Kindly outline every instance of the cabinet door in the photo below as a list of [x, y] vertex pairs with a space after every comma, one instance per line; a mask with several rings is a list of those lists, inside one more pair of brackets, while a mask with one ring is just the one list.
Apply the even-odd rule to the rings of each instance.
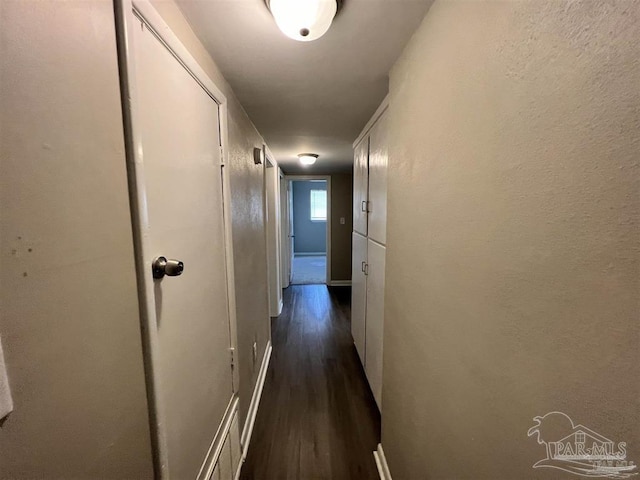
[[351, 330], [355, 345], [363, 365], [365, 364], [365, 329], [367, 276], [364, 273], [364, 267], [367, 257], [367, 239], [363, 236], [356, 232], [353, 232], [352, 278]]
[[353, 230], [365, 236], [367, 235], [367, 211], [368, 189], [368, 167], [369, 145], [369, 138], [365, 137], [354, 150], [354, 174], [353, 199], [354, 203], [353, 208]]
[[365, 371], [377, 405], [381, 409], [382, 378], [383, 370], [382, 366], [383, 352], [384, 299], [385, 285], [385, 260], [386, 248], [375, 242], [368, 240], [367, 250], [368, 258], [368, 268], [366, 302], [366, 323], [365, 334], [366, 342]]
[[370, 135], [369, 158], [369, 177], [368, 181], [369, 185], [368, 196], [368, 237], [382, 244], [386, 244], [387, 199], [387, 181], [388, 159], [387, 134], [387, 113], [385, 112], [378, 120], [372, 129]]

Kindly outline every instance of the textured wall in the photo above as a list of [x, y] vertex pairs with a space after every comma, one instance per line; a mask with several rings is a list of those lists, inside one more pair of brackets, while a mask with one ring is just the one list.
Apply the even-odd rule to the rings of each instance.
[[[345, 174], [331, 174], [331, 181], [331, 271], [332, 281], [347, 281], [351, 280], [352, 227], [353, 211], [352, 205], [353, 201], [352, 191], [353, 189], [353, 177], [351, 173]], [[341, 225], [340, 220], [341, 217], [345, 219], [345, 223]]]
[[0, 478], [89, 479], [144, 479], [153, 477], [128, 194], [112, 1], [75, 1], [33, 2], [2, 0], [0, 7], [0, 304], [0, 330], [15, 407], [0, 429]]
[[326, 252], [326, 231], [327, 225], [326, 221], [320, 222], [310, 220], [310, 190], [327, 190], [326, 182], [298, 181], [293, 181], [293, 218], [295, 239], [294, 240], [294, 253]]
[[[171, 0], [152, 0], [153, 4], [165, 21], [228, 99], [229, 158], [230, 168], [232, 213], [237, 319], [238, 362], [240, 371], [240, 382], [239, 389], [241, 422], [244, 423], [260, 365], [270, 333], [267, 282], [267, 265], [264, 208], [263, 204], [264, 192], [263, 166], [253, 164], [253, 147], [262, 147], [264, 141], [253, 125], [212, 59], [195, 35], [176, 4]], [[252, 344], [255, 340], [258, 349], [257, 362], [253, 362]]]
[[393, 69], [390, 84], [390, 145], [382, 439], [393, 478], [470, 479], [576, 478], [558, 471], [533, 470], [531, 465], [545, 457], [545, 448], [526, 436], [534, 416], [558, 410], [616, 442], [627, 441], [628, 460], [640, 462], [640, 358], [639, 342], [640, 258], [639, 244], [640, 184], [639, 160], [640, 144], [640, 3], [627, 1], [532, 1], [508, 2], [436, 2]]

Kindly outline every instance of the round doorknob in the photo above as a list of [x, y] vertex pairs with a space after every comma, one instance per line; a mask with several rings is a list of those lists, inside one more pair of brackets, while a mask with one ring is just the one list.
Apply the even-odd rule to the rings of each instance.
[[161, 256], [155, 258], [152, 263], [152, 267], [153, 277], [157, 279], [163, 278], [165, 275], [170, 276], [177, 276], [181, 275], [184, 269], [184, 265], [182, 261], [171, 259], [167, 260], [165, 257]]

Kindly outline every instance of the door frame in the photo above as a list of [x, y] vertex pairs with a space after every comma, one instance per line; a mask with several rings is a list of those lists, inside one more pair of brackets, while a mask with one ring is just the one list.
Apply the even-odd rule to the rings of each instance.
[[[326, 180], [327, 192], [327, 210], [326, 233], [326, 278], [325, 285], [330, 286], [332, 281], [331, 274], [331, 202], [331, 175], [284, 175], [285, 185], [291, 185], [291, 182], [295, 181], [318, 180]], [[293, 257], [293, 252], [290, 251], [289, 242], [287, 242], [287, 251], [289, 259]], [[292, 272], [293, 265], [290, 265], [289, 271]], [[290, 195], [293, 195], [293, 189], [291, 186]], [[289, 216], [287, 216], [287, 223], [289, 220]]]
[[[116, 36], [124, 128], [125, 152], [126, 160], [140, 318], [153, 459], [155, 478], [165, 479], [168, 475], [168, 450], [166, 440], [166, 414], [162, 400], [160, 385], [161, 380], [158, 364], [158, 342], [153, 280], [150, 274], [152, 265], [144, 260], [148, 251], [148, 234], [149, 230], [145, 184], [144, 155], [139, 125], [137, 82], [134, 51], [136, 47], [132, 28], [140, 28], [138, 21], [131, 21], [131, 12], [140, 19], [214, 101], [218, 105], [221, 155], [221, 168], [225, 255], [225, 267], [227, 290], [227, 306], [229, 319], [230, 351], [229, 359], [232, 370], [232, 393], [225, 417], [237, 408], [237, 391], [239, 383], [239, 373], [237, 368], [233, 368], [233, 355], [237, 348], [237, 327], [233, 255], [230, 184], [228, 164], [228, 107], [227, 98], [202, 68], [148, 0], [114, 0]], [[219, 432], [215, 432], [209, 454], [219, 450], [216, 444]]]
[[[265, 222], [265, 237], [267, 249], [267, 280], [269, 300], [269, 313], [271, 317], [279, 316], [283, 308], [282, 290], [281, 253], [280, 180], [279, 167], [273, 155], [267, 146], [263, 145], [264, 158], [263, 175], [263, 194]], [[273, 215], [269, 215], [272, 210]]]
[[288, 200], [287, 185], [286, 176], [279, 167], [278, 171], [279, 179], [280, 205], [280, 235], [281, 243], [280, 241], [281, 278], [282, 288], [285, 289], [290, 285], [290, 276], [291, 270], [289, 250], [289, 241], [288, 237], [289, 233]]

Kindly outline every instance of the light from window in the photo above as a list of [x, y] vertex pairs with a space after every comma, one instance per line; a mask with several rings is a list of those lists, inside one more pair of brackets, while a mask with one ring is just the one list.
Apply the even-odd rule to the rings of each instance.
[[310, 190], [310, 221], [326, 221], [327, 217], [327, 194], [326, 190]]

